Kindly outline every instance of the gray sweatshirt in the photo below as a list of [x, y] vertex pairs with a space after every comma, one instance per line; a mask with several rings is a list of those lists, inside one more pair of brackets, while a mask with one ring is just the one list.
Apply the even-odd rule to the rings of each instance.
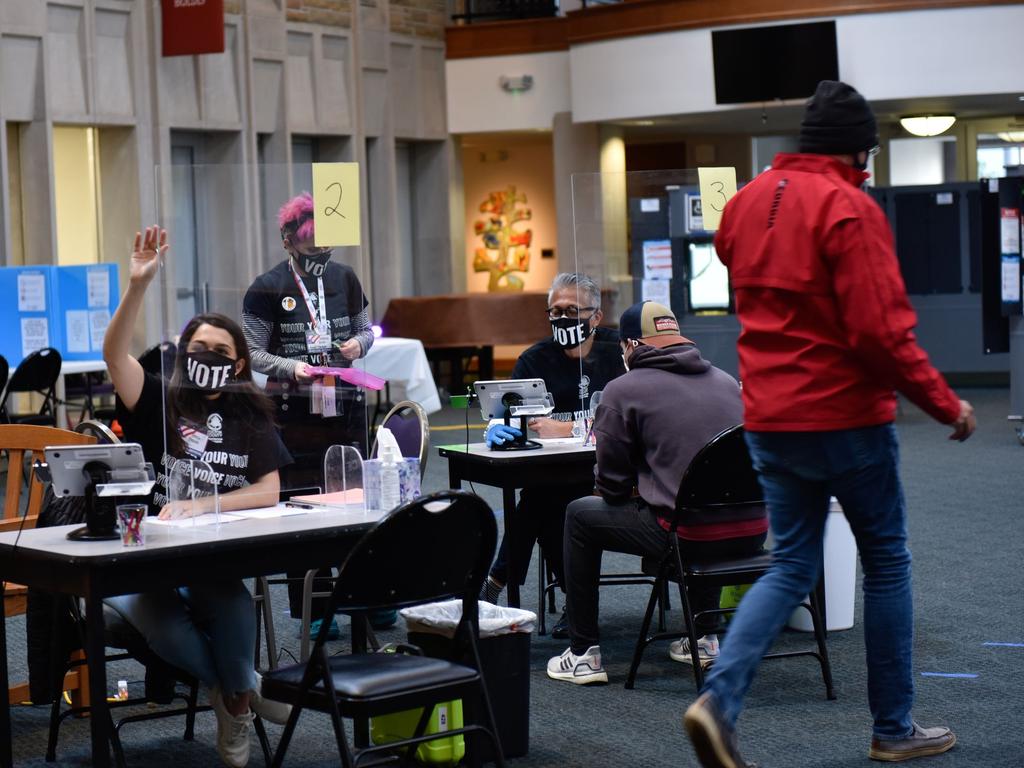
[[596, 489], [609, 503], [622, 503], [629, 499], [635, 489], [660, 517], [671, 517], [683, 473], [696, 453], [713, 437], [722, 431], [743, 421], [743, 410], [739, 386], [733, 377], [704, 360], [694, 344], [684, 344], [661, 348], [641, 344], [630, 358], [630, 371], [607, 384], [597, 413], [594, 428], [597, 446]]

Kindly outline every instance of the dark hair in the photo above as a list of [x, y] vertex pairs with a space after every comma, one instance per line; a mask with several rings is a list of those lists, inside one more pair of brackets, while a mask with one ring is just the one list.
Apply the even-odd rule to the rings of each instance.
[[205, 324], [227, 331], [231, 336], [238, 356], [245, 364], [232, 383], [223, 390], [219, 402], [225, 404], [248, 421], [263, 420], [274, 424], [275, 405], [253, 381], [251, 367], [251, 354], [242, 330], [234, 320], [220, 313], [202, 313], [193, 317], [183, 329], [177, 349], [174, 368], [167, 391], [166, 411], [168, 424], [168, 451], [173, 455], [179, 453], [184, 447], [178, 428], [179, 419], [204, 420], [209, 407], [208, 392], [192, 387], [185, 374], [185, 356], [188, 346], [199, 327]]

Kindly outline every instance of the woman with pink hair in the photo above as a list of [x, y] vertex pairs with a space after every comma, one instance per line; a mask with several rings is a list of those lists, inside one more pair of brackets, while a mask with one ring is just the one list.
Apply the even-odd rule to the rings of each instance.
[[[364, 392], [340, 381], [313, 376], [311, 369], [318, 367], [347, 367], [367, 353], [374, 340], [367, 311], [368, 302], [353, 268], [332, 259], [332, 248], [315, 246], [313, 199], [309, 192], [303, 192], [280, 207], [278, 222], [286, 259], [254, 280], [243, 301], [243, 330], [251, 351], [253, 369], [268, 376], [267, 392], [274, 398], [283, 440], [296, 462], [283, 473], [283, 488], [323, 487], [323, 463], [326, 450], [333, 444], [355, 445], [366, 457], [367, 433]], [[300, 577], [289, 589], [292, 616], [301, 617], [302, 574], [288, 574]], [[323, 600], [314, 602], [312, 616], [316, 617], [327, 607]], [[335, 636], [337, 628], [332, 622], [331, 633]]]

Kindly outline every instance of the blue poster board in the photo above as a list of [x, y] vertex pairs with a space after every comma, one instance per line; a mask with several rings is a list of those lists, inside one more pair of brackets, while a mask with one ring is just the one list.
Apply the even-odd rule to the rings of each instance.
[[77, 266], [0, 267], [0, 351], [12, 370], [31, 352], [47, 346], [57, 349], [64, 360], [93, 360], [102, 358], [102, 343], [109, 320], [119, 302], [118, 266], [111, 264]]
[[119, 300], [118, 270], [115, 264], [97, 264], [91, 265], [56, 267], [53, 283], [54, 300], [50, 323], [58, 329], [54, 335], [59, 341], [59, 346], [54, 344], [65, 360], [94, 360], [102, 358], [102, 345], [107, 326]]

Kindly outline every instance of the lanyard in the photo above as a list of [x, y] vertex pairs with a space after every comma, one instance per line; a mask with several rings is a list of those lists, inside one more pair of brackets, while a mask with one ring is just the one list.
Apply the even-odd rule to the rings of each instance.
[[[311, 301], [310, 295], [301, 279], [295, 270], [294, 266], [289, 259], [289, 266], [292, 272], [294, 280], [300, 290], [310, 315], [311, 320], [314, 326], [318, 325], [317, 311], [315, 311]], [[322, 277], [317, 277], [318, 288], [319, 310], [319, 324], [326, 326], [327, 322], [326, 302], [323, 282]]]

